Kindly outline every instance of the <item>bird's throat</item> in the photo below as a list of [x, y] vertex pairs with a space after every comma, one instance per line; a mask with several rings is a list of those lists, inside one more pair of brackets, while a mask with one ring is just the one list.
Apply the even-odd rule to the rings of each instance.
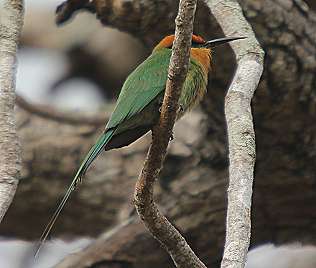
[[192, 48], [191, 51], [191, 57], [199, 63], [203, 69], [203, 70], [207, 75], [210, 70], [211, 66], [211, 50], [206, 48]]

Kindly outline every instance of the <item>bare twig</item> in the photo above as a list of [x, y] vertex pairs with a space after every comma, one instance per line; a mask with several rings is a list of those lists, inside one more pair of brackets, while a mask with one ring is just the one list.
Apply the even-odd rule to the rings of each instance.
[[207, 3], [216, 19], [227, 36], [245, 36], [249, 37], [245, 41], [231, 43], [231, 46], [236, 56], [238, 63], [238, 67], [225, 99], [225, 114], [227, 122], [229, 147], [229, 157], [230, 161], [229, 172], [228, 207], [226, 227], [226, 240], [224, 254], [221, 265], [221, 267], [244, 267], [250, 240], [251, 224], [251, 203], [254, 167], [256, 154], [255, 149], [255, 134], [252, 119], [251, 106], [251, 100], [259, 82], [263, 69], [263, 63], [264, 53], [255, 37], [254, 33], [250, 25], [243, 16], [242, 10], [237, 1], [233, 0], [226, 1], [214, 0], [208, 0]]
[[19, 107], [29, 112], [39, 116], [47, 119], [56, 121], [67, 124], [74, 125], [88, 125], [99, 126], [103, 125], [109, 119], [109, 114], [104, 115], [86, 116], [82, 113], [75, 115], [69, 112], [62, 112], [55, 109], [46, 105], [37, 104], [31, 103], [22, 97], [18, 95], [16, 97], [16, 101]]
[[19, 172], [21, 167], [20, 145], [19, 144], [16, 132], [16, 126], [14, 113], [15, 93], [16, 54], [17, 50], [17, 47], [23, 23], [23, 16], [24, 12], [22, 0], [5, 0], [0, 6], [1, 13], [0, 24], [0, 109], [0, 222], [1, 222], [14, 196], [18, 183]]
[[137, 211], [144, 223], [151, 233], [164, 247], [169, 253], [177, 267], [206, 267], [195, 254], [182, 236], [164, 216], [160, 212], [154, 201], [153, 192], [154, 183], [157, 178], [166, 154], [166, 150], [170, 139], [178, 108], [178, 102], [181, 91], [188, 69], [191, 39], [193, 28], [193, 23], [197, 0], [181, 0], [179, 6], [179, 12], [176, 21], [175, 39], [168, 73], [168, 78], [159, 122], [152, 132], [153, 140], [146, 158], [143, 169], [136, 184], [134, 200]]

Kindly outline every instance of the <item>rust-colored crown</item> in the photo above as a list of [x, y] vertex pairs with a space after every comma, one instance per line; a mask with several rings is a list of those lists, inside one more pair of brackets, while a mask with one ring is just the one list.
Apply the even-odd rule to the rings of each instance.
[[[164, 48], [168, 48], [172, 47], [175, 37], [174, 35], [169, 35], [162, 39], [155, 48], [154, 50]], [[206, 42], [203, 38], [197, 35], [192, 35], [192, 40], [193, 42], [202, 44]]]

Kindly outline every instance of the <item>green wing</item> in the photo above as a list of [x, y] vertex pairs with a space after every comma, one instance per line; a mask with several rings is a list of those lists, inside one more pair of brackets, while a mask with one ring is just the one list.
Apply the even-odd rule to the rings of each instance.
[[151, 55], [129, 75], [123, 86], [117, 102], [116, 106], [106, 127], [106, 129], [116, 128], [121, 123], [131, 118], [135, 115], [139, 113], [152, 101], [161, 93], [165, 90], [166, 81], [167, 81], [168, 68], [171, 55], [171, 49], [162, 49], [155, 52]]

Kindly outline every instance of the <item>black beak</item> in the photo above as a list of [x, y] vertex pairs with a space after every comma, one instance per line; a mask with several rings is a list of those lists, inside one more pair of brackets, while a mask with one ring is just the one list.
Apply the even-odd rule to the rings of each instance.
[[208, 41], [203, 44], [203, 47], [208, 48], [212, 48], [216, 47], [220, 45], [222, 45], [229, 42], [241, 39], [244, 39], [248, 37], [224, 37], [226, 38], [221, 38]]

